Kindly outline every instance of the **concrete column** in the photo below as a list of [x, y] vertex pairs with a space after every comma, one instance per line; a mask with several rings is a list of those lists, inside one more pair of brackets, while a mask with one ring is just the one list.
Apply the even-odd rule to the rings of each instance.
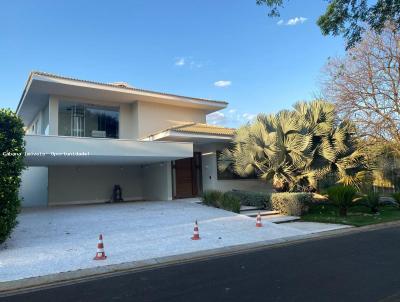
[[143, 177], [144, 185], [143, 183], [144, 191], [144, 198], [148, 200], [172, 200], [172, 187], [171, 166], [171, 162], [160, 162], [162, 163], [157, 163], [143, 166]]
[[58, 135], [58, 123], [59, 105], [59, 100], [58, 98], [54, 96], [50, 96], [49, 99], [49, 135]]

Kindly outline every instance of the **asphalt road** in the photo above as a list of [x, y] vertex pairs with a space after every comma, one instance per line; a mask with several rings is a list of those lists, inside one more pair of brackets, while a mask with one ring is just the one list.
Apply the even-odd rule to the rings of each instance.
[[383, 229], [318, 240], [304, 242], [291, 245], [260, 250], [208, 260], [176, 265], [145, 271], [131, 273], [27, 293], [0, 299], [2, 301], [33, 301], [37, 302], [52, 301], [58, 302], [69, 301], [133, 301], [137, 302], [146, 301], [203, 301], [330, 301], [340, 302], [377, 301], [387, 302], [400, 301], [400, 227]]

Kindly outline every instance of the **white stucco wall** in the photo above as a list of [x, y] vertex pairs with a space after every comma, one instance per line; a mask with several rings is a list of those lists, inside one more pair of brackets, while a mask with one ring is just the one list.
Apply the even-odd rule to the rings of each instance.
[[21, 207], [32, 207], [47, 206], [47, 202], [48, 198], [47, 195], [48, 191], [48, 171], [47, 167], [30, 167], [23, 171], [21, 178], [21, 185], [19, 195], [22, 200]]
[[272, 192], [272, 187], [270, 183], [266, 183], [260, 180], [256, 179], [248, 179], [222, 180], [218, 180], [217, 170], [217, 166], [216, 151], [222, 151], [226, 145], [219, 143], [214, 143], [212, 144], [202, 145], [197, 149], [202, 152], [202, 170], [203, 190], [212, 190], [229, 191], [234, 189], [238, 190], [242, 190], [258, 192]]
[[112, 194], [113, 188], [115, 184], [119, 184], [122, 189], [122, 193], [124, 200], [143, 200], [141, 166], [49, 166], [49, 205], [105, 202], [109, 200]]
[[162, 163], [157, 163], [143, 166], [143, 195], [146, 200], [172, 200], [172, 190], [171, 167], [171, 162], [164, 162]]
[[187, 122], [206, 123], [206, 112], [201, 109], [181, 107], [156, 103], [144, 102], [138, 102], [138, 109], [137, 113], [138, 117], [138, 134], [139, 138], [143, 138], [158, 131]]
[[59, 100], [58, 98], [54, 96], [50, 96], [49, 99], [49, 135], [58, 135], [58, 128]]
[[119, 138], [124, 139], [132, 139], [136, 138], [134, 129], [135, 127], [133, 119], [133, 114], [132, 112], [133, 108], [132, 104], [121, 104], [119, 108], [120, 108], [119, 121]]

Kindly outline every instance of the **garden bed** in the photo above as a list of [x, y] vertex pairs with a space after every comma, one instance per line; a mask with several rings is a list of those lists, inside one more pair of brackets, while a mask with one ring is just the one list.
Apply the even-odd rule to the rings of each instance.
[[370, 209], [364, 206], [354, 206], [349, 208], [347, 216], [339, 216], [338, 210], [336, 206], [330, 205], [312, 205], [310, 208], [308, 213], [303, 215], [301, 218], [302, 221], [315, 222], [333, 223], [338, 224], [344, 224], [356, 226], [363, 226], [367, 225], [387, 222], [392, 221], [400, 220], [400, 212], [399, 208], [392, 206], [380, 206], [378, 214], [372, 214]]

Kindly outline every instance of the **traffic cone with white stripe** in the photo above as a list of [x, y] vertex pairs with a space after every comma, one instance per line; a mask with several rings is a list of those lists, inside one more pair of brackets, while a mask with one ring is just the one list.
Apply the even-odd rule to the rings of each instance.
[[256, 227], [262, 227], [261, 218], [260, 212], [259, 212], [256, 219]]
[[97, 252], [95, 258], [94, 256], [94, 260], [104, 260], [108, 257], [105, 254], [104, 250], [103, 239], [102, 234], [99, 235], [99, 240], [97, 246]]
[[193, 237], [190, 238], [193, 240], [200, 240], [198, 225], [197, 220], [195, 221], [194, 230]]

